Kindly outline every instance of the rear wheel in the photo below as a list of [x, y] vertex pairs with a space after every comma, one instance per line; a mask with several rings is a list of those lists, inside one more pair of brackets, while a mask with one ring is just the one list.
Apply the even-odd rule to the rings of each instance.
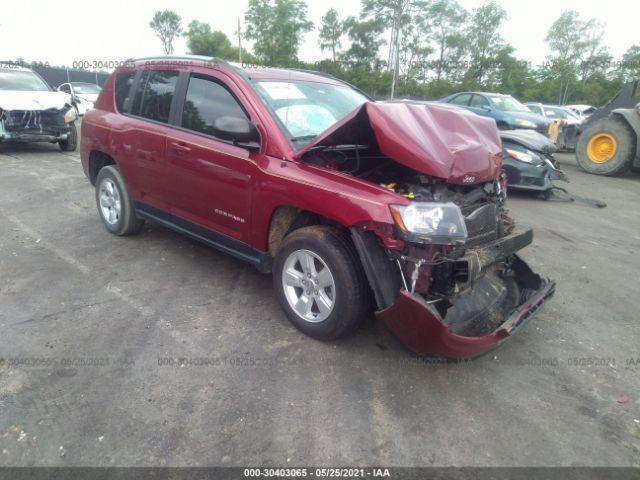
[[119, 236], [124, 236], [138, 233], [142, 228], [145, 222], [137, 217], [123, 179], [117, 167], [112, 165], [101, 168], [99, 172], [96, 181], [96, 201], [99, 213], [105, 227], [112, 233]]
[[347, 233], [335, 228], [326, 226], [311, 226], [296, 230], [284, 239], [276, 255], [274, 266], [274, 286], [281, 305], [289, 319], [299, 330], [312, 337], [321, 340], [331, 340], [346, 335], [354, 329], [368, 312], [370, 303], [370, 291], [356, 251]]
[[636, 140], [634, 132], [625, 121], [617, 116], [611, 116], [606, 118], [599, 120], [588, 126], [580, 136], [576, 148], [576, 157], [579, 165], [586, 171], [593, 174], [612, 176], [622, 173], [629, 169], [636, 150]]

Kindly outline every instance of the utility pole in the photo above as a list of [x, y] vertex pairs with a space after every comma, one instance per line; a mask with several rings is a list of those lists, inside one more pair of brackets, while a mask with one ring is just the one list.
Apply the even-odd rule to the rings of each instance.
[[241, 28], [240, 17], [238, 17], [238, 31], [237, 29], [238, 37], [239, 59], [239, 63], [242, 64], [242, 52], [241, 33]]

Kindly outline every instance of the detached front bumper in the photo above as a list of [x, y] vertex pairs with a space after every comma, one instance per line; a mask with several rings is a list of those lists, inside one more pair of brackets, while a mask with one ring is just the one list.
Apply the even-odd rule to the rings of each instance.
[[450, 358], [464, 358], [478, 356], [495, 348], [504, 340], [514, 333], [531, 319], [533, 315], [554, 293], [555, 283], [548, 280], [530, 299], [519, 306], [498, 329], [488, 335], [469, 337], [453, 333], [434, 307], [418, 297], [402, 290], [395, 304], [383, 311], [378, 313], [378, 317], [414, 352], [421, 355], [428, 354], [435, 354]]
[[[503, 238], [481, 248], [471, 249], [461, 261], [468, 262], [469, 283], [463, 292], [445, 300], [450, 303], [444, 318], [434, 303], [427, 302], [418, 294], [412, 294], [402, 289], [393, 304], [377, 314], [396, 336], [417, 354], [435, 354], [450, 358], [476, 357], [493, 349], [527, 323], [538, 309], [554, 295], [555, 283], [534, 273], [526, 263], [513, 253], [531, 242], [532, 236], [531, 230], [527, 229]], [[507, 274], [496, 267], [501, 260], [513, 256]]]

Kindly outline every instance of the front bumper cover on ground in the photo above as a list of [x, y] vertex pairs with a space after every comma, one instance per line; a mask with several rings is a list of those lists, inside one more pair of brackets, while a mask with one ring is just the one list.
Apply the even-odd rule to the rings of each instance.
[[[532, 233], [531, 229], [525, 229], [476, 249], [470, 249], [461, 260], [468, 263], [469, 283], [463, 291], [449, 300], [451, 304], [444, 318], [433, 303], [427, 302], [418, 294], [412, 294], [402, 289], [392, 305], [376, 314], [395, 334], [402, 341], [417, 354], [435, 354], [450, 358], [474, 357], [490, 351], [528, 322], [536, 311], [555, 293], [555, 283], [536, 274], [529, 267], [515, 252], [532, 242]], [[508, 275], [496, 268], [497, 261], [513, 256]]]
[[378, 313], [378, 317], [414, 352], [421, 355], [428, 354], [435, 354], [450, 358], [464, 358], [478, 356], [495, 348], [504, 340], [514, 333], [531, 319], [533, 315], [554, 293], [555, 283], [551, 281], [545, 281], [537, 291], [526, 301], [520, 305], [508, 316], [503, 324], [490, 334], [474, 337], [463, 336], [452, 332], [433, 305], [427, 303], [416, 295], [412, 295], [405, 290], [401, 291], [396, 303], [387, 309]]

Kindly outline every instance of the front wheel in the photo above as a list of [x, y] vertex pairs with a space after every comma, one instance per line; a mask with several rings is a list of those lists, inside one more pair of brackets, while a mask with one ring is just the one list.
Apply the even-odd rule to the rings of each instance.
[[625, 121], [617, 116], [611, 116], [595, 122], [587, 127], [580, 135], [576, 148], [576, 156], [578, 164], [586, 171], [593, 174], [612, 176], [620, 174], [629, 169], [635, 152], [637, 140], [634, 133]]
[[370, 303], [370, 290], [356, 251], [347, 233], [335, 228], [326, 226], [311, 226], [296, 230], [284, 239], [277, 253], [274, 264], [274, 286], [281, 305], [290, 321], [300, 330], [311, 337], [321, 340], [332, 340], [345, 335], [354, 330], [367, 313]]
[[78, 136], [77, 129], [75, 123], [70, 123], [70, 131], [68, 136], [66, 140], [59, 141], [59, 145], [62, 151], [69, 152], [75, 151], [77, 147], [78, 140]]

